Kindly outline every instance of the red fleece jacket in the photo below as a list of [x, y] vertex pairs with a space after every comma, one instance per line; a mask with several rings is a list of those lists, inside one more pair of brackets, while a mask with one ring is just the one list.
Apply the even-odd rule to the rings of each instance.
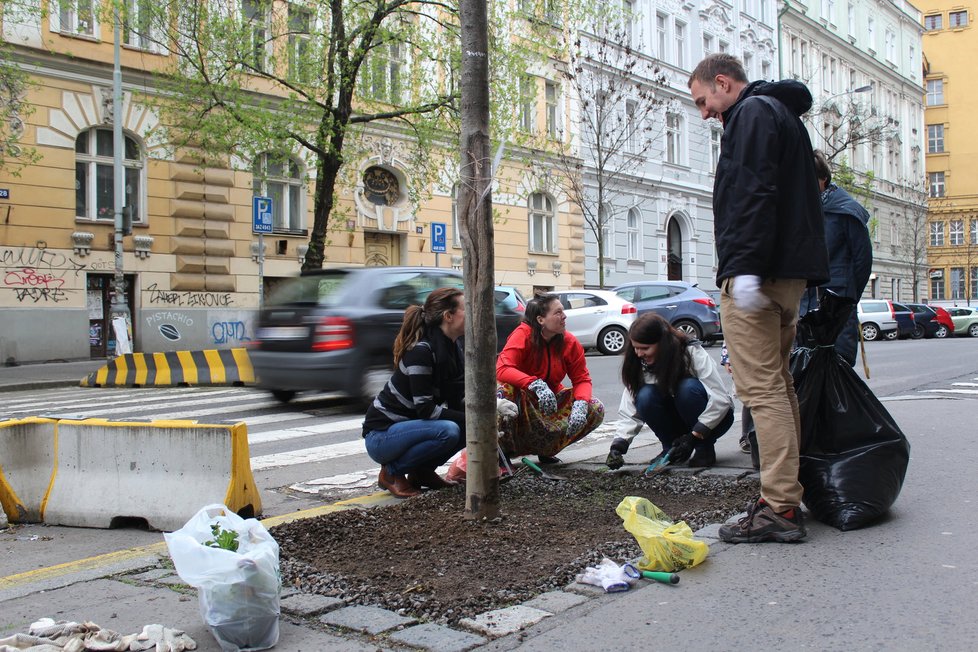
[[542, 351], [535, 348], [531, 339], [532, 329], [527, 323], [521, 323], [511, 334], [498, 358], [496, 370], [498, 382], [524, 389], [536, 379], [543, 379], [555, 393], [563, 387], [561, 383], [565, 376], [570, 378], [575, 400], [590, 400], [592, 396], [592, 383], [586, 363], [584, 349], [575, 336], [568, 332], [563, 334], [563, 346], [559, 350], [553, 338]]

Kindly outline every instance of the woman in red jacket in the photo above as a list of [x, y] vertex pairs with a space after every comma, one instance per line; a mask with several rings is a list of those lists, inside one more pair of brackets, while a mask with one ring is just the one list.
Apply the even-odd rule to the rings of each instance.
[[[544, 294], [536, 297], [527, 304], [523, 321], [510, 335], [497, 361], [498, 397], [514, 401], [519, 407], [519, 417], [501, 423], [500, 446], [509, 455], [537, 454], [541, 463], [557, 463], [556, 453], [587, 435], [603, 422], [604, 408], [600, 401], [592, 397], [592, 385], [582, 345], [571, 333], [566, 332], [566, 317], [561, 303], [556, 295]], [[572, 387], [566, 388], [561, 384], [566, 375], [570, 380]]]

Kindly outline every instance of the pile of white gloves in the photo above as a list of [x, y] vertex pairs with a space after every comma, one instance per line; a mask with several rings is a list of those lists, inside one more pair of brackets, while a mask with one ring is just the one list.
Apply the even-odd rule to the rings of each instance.
[[141, 633], [124, 635], [91, 622], [84, 623], [61, 621], [57, 622], [50, 618], [43, 618], [31, 624], [28, 634], [17, 634], [0, 640], [0, 652], [110, 652], [144, 651], [165, 652], [182, 652], [186, 650], [196, 650], [197, 643], [182, 631], [168, 628], [158, 624], [145, 625]]
[[623, 567], [605, 556], [597, 567], [587, 567], [584, 572], [575, 577], [578, 582], [602, 587], [608, 593], [627, 591], [634, 580], [625, 573]]

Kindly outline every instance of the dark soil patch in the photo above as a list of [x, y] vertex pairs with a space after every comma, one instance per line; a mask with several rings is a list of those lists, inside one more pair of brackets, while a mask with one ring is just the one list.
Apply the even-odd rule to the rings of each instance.
[[667, 473], [649, 479], [636, 475], [560, 469], [569, 482], [551, 482], [521, 472], [500, 487], [503, 517], [491, 523], [464, 521], [464, 487], [431, 492], [389, 507], [341, 512], [273, 527], [272, 533], [280, 545], [283, 584], [306, 591], [345, 599], [348, 603], [377, 605], [429, 621], [453, 624], [460, 619], [527, 600], [538, 594], [566, 586], [587, 566], [597, 564], [604, 555], [621, 562], [642, 556], [636, 540], [624, 529], [615, 509], [624, 496], [644, 496], [676, 520], [685, 520], [693, 530], [740, 513], [759, 490], [757, 481]]

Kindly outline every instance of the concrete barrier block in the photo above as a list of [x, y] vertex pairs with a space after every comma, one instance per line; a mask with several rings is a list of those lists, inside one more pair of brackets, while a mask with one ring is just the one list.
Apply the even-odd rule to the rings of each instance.
[[252, 475], [245, 423], [206, 425], [187, 421], [130, 422], [88, 419], [59, 421], [57, 425], [57, 464], [51, 489], [42, 507], [41, 515], [45, 524], [108, 528], [143, 520], [150, 528], [169, 531], [178, 529], [205, 504], [222, 503], [246, 517], [261, 514], [261, 500]]
[[255, 380], [254, 371], [246, 348], [178, 351], [150, 353], [135, 353], [118, 356], [81, 380], [80, 387], [207, 385], [236, 385], [253, 384]]
[[29, 418], [0, 421], [0, 506], [10, 522], [15, 523], [40, 522], [43, 502], [52, 482], [56, 459], [56, 420], [44, 418]]

